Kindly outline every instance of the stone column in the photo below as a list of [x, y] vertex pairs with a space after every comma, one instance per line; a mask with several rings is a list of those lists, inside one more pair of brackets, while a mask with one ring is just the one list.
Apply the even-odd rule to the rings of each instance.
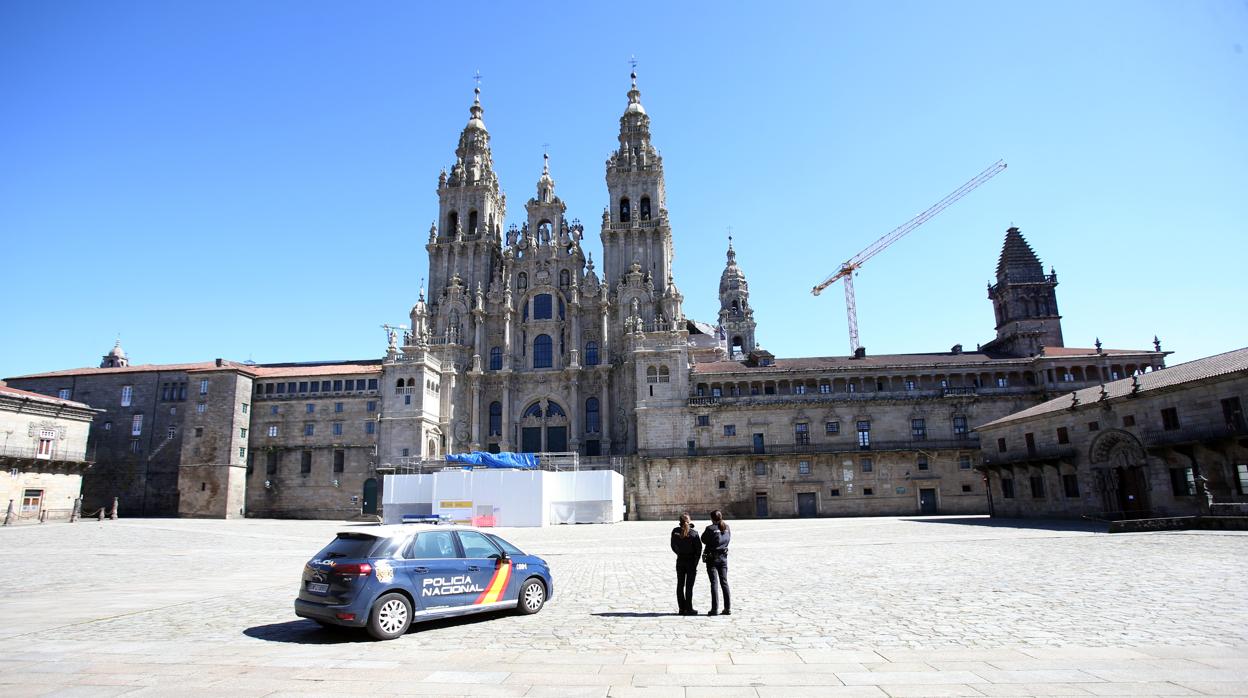
[[500, 451], [510, 451], [512, 448], [510, 437], [512, 433], [511, 414], [511, 378], [509, 370], [504, 376], [503, 389], [502, 408], [500, 446]]
[[579, 389], [579, 380], [574, 373], [569, 385], [570, 396], [568, 410], [569, 425], [568, 444], [569, 451], [575, 452], [579, 451], [580, 440], [579, 405], [581, 399]]
[[470, 445], [470, 450], [480, 450], [482, 442], [481, 437], [481, 395], [482, 391], [481, 378], [479, 374], [475, 374], [471, 376], [472, 389], [472, 412], [470, 416], [472, 442]]
[[600, 398], [599, 412], [600, 430], [600, 453], [603, 455], [611, 455], [611, 441], [609, 427], [611, 416], [610, 406], [608, 398], [609, 392], [608, 378], [609, 374], [607, 371], [603, 371], [603, 379]]

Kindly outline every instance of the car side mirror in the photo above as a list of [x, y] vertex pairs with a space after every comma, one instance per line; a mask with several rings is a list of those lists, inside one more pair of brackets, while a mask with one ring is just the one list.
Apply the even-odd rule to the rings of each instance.
[[511, 560], [509, 556], [505, 552], [496, 558], [496, 567], [500, 567], [504, 564], [510, 564]]

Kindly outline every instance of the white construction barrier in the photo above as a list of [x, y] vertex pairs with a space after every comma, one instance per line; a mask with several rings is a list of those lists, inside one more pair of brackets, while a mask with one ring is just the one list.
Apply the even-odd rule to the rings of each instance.
[[428, 473], [391, 475], [384, 476], [382, 498], [384, 523], [400, 523], [405, 519], [432, 519], [482, 526], [537, 527], [555, 524], [584, 523], [612, 523], [624, 520], [623, 476], [613, 470], [588, 470], [556, 472], [540, 470], [447, 469]]

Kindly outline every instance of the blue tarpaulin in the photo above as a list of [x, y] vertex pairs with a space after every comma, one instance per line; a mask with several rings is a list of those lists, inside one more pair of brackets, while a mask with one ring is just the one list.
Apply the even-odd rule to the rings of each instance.
[[509, 452], [495, 453], [475, 451], [468, 453], [446, 455], [446, 461], [450, 463], [460, 463], [470, 466], [477, 467], [523, 469], [538, 469], [539, 458], [534, 454]]

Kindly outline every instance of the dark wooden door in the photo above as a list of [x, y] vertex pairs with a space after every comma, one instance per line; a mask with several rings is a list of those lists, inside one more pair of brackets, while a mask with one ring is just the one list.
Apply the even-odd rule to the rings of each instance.
[[362, 513], [367, 514], [376, 514], [378, 510], [378, 482], [376, 478], [369, 478], [364, 482], [362, 494]]
[[521, 430], [521, 448], [522, 452], [531, 453], [538, 453], [542, 451], [542, 431], [541, 427], [523, 427]]
[[813, 517], [817, 516], [817, 499], [815, 493], [798, 493], [797, 497], [798, 513], [798, 517]]
[[920, 508], [920, 513], [924, 515], [934, 515], [938, 513], [938, 507], [937, 503], [936, 490], [932, 488], [921, 488], [919, 492]]

